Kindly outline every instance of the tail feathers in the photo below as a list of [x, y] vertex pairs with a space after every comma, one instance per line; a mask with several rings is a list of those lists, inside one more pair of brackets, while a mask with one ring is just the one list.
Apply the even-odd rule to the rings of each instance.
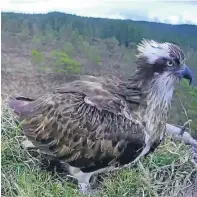
[[24, 107], [28, 105], [30, 102], [34, 101], [34, 99], [32, 99], [24, 97], [17, 97], [14, 99], [10, 99], [8, 102], [9, 107], [18, 115], [19, 115], [24, 111]]

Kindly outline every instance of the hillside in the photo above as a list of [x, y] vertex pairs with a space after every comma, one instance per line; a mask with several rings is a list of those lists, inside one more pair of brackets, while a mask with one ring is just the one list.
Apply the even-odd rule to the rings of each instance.
[[[174, 42], [180, 45], [184, 50], [188, 58], [187, 63], [194, 73], [194, 80], [193, 87], [189, 87], [186, 83], [182, 82], [180, 86], [176, 91], [169, 119], [170, 123], [182, 125], [188, 119], [192, 119], [191, 132], [195, 138], [197, 134], [197, 85], [197, 26], [193, 25], [170, 25], [166, 24], [141, 21], [137, 22], [130, 20], [118, 20], [95, 18], [82, 17], [74, 15], [53, 12], [46, 14], [30, 14], [2, 13], [2, 29], [1, 34], [2, 38], [1, 43], [2, 51], [2, 97], [4, 102], [11, 95], [15, 96], [20, 95], [36, 98], [35, 97], [53, 89], [54, 87], [77, 78], [82, 74], [91, 74], [95, 75], [112, 74], [124, 79], [129, 77], [135, 68], [135, 60], [136, 44], [143, 38], [149, 38], [161, 41]], [[136, 169], [122, 172], [112, 179], [106, 179], [102, 187], [101, 196], [113, 197], [124, 196], [128, 197], [141, 195], [150, 196], [181, 196], [190, 185], [195, 171], [191, 162], [191, 154], [189, 150], [185, 145], [171, 141], [169, 138], [152, 156], [148, 157], [143, 164]], [[3, 141], [2, 146], [3, 196], [48, 196], [79, 196], [74, 186], [69, 183], [64, 183], [59, 175], [55, 175], [40, 169], [37, 162], [34, 153], [25, 151], [21, 148], [20, 143], [23, 137], [14, 123], [13, 116], [7, 107], [3, 102], [2, 129], [2, 137]]]
[[60, 39], [64, 31], [68, 31], [68, 29], [74, 30], [78, 33], [83, 36], [89, 37], [93, 37], [105, 39], [105, 38], [114, 37], [118, 40], [120, 44], [128, 44], [126, 42], [137, 43], [143, 38], [149, 38], [158, 40], [163, 41], [175, 42], [184, 46], [190, 47], [197, 50], [197, 26], [193, 25], [173, 25], [158, 23], [141, 21], [137, 22], [130, 20], [118, 20], [95, 18], [90, 18], [56, 12], [52, 12], [47, 14], [22, 14], [6, 13], [2, 13], [2, 31], [11, 31], [14, 33], [20, 32], [22, 28], [28, 28], [31, 35], [35, 33], [35, 27], [43, 31], [48, 31], [52, 29], [56, 35], [56, 39]]

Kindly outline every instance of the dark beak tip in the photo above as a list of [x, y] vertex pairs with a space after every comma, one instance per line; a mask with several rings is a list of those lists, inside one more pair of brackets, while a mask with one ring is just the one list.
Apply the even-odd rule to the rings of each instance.
[[190, 69], [186, 66], [182, 74], [183, 78], [187, 79], [189, 81], [189, 85], [193, 84], [192, 83], [192, 73]]
[[188, 80], [189, 84], [190, 87], [192, 83], [192, 77], [187, 77], [186, 79]]
[[192, 77], [189, 81], [189, 85], [191, 86], [192, 82]]

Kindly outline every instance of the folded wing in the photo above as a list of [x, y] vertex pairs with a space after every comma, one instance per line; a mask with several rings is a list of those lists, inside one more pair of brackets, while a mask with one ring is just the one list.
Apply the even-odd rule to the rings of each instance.
[[139, 155], [144, 145], [144, 129], [139, 119], [133, 114], [126, 101], [121, 97], [113, 92], [118, 91], [115, 82], [97, 78], [92, 76], [91, 80], [87, 78], [69, 83], [64, 86], [57, 89], [53, 92], [35, 100], [22, 99], [12, 100], [9, 103], [10, 107], [16, 111], [21, 120], [24, 133], [33, 143], [37, 147], [47, 154], [57, 157], [73, 166], [78, 167], [83, 169], [104, 167], [110, 165], [125, 163], [129, 162]]

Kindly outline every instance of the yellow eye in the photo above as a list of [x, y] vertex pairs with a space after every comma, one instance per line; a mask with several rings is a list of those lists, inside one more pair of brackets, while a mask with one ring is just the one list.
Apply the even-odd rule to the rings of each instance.
[[167, 66], [171, 67], [172, 65], [173, 67], [173, 62], [169, 60], [168, 62], [167, 60]]

